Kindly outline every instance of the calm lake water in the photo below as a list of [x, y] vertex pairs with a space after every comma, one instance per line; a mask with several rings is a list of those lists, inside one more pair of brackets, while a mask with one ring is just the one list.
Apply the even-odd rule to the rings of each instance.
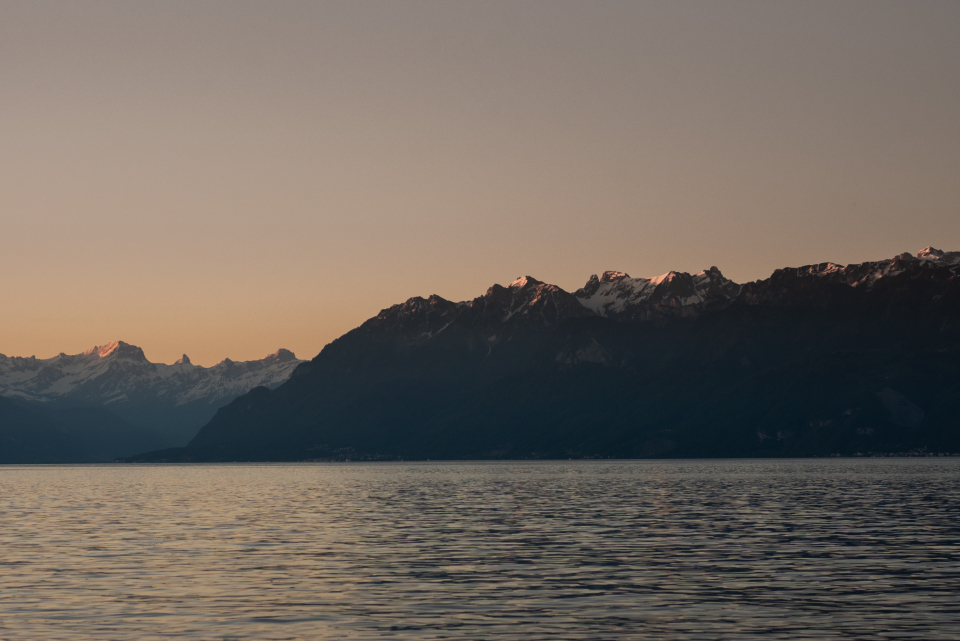
[[143, 639], [181, 637], [220, 639], [402, 638], [525, 639], [555, 638], [746, 639], [960, 639], [960, 459], [805, 460], [156, 466], [0, 466], [0, 639]]

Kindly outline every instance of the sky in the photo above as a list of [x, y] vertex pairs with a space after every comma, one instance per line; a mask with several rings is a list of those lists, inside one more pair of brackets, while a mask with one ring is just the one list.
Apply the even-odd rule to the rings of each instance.
[[822, 262], [855, 263], [933, 247], [960, 250], [960, 2], [680, 2], [362, 2], [202, 1], [0, 2], [0, 353], [44, 358], [118, 340], [139, 345], [153, 362], [172, 362], [186, 352], [197, 365], [258, 358], [285, 346], [303, 359], [389, 305], [431, 294], [464, 301], [525, 274], [575, 291], [593, 274], [616, 269], [636, 277], [717, 267], [739, 283], [764, 278], [777, 268]]

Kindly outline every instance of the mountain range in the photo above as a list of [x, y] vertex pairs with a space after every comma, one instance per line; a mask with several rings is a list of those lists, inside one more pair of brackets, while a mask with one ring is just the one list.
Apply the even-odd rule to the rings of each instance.
[[960, 452], [960, 253], [926, 248], [917, 254], [852, 265], [826, 263], [776, 270], [769, 278], [740, 285], [724, 277], [715, 266], [696, 274], [670, 272], [648, 280], [612, 270], [593, 276], [575, 293], [526, 276], [465, 302], [416, 297], [388, 308], [325, 347], [315, 358], [296, 367], [287, 381], [273, 389], [258, 386], [217, 411], [186, 447], [159, 450], [125, 459], [131, 461], [190, 461], [771, 456], [942, 454]]
[[276, 387], [286, 380], [301, 361], [284, 348], [258, 361], [236, 362], [227, 359], [208, 369], [192, 364], [186, 355], [172, 365], [149, 362], [140, 348], [120, 341], [94, 347], [77, 355], [62, 354], [46, 359], [0, 356], [0, 462], [90, 462], [107, 461], [147, 449], [185, 445], [221, 406], [257, 386]]

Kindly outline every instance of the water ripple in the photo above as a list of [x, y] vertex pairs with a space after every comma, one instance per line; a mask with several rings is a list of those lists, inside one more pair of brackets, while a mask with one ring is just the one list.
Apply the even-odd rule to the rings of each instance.
[[848, 460], [156, 466], [0, 467], [0, 637], [7, 639], [160, 639], [176, 637], [223, 639], [399, 638], [598, 639], [615, 638], [730, 639], [960, 639], [960, 461], [951, 459]]

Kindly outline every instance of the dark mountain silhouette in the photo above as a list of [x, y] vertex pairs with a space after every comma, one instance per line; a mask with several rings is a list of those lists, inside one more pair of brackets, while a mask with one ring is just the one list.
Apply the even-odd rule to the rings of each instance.
[[414, 298], [386, 310], [330, 344], [276, 389], [255, 388], [219, 411], [186, 447], [153, 452], [128, 459], [139, 461], [236, 461], [325, 459], [789, 456], [960, 451], [960, 255], [927, 248], [918, 255], [848, 266], [826, 264], [777, 270], [770, 278], [740, 286], [724, 278], [715, 267], [695, 275], [671, 272], [655, 279], [632, 279], [621, 272], [605, 272], [574, 294], [525, 276], [505, 287], [495, 285], [474, 301], [455, 303], [437, 296]]

